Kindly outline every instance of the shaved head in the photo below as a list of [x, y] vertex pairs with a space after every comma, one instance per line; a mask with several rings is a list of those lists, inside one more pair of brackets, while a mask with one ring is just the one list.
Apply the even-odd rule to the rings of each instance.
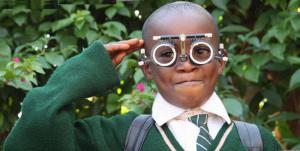
[[[206, 10], [202, 7], [194, 3], [183, 1], [181, 1], [177, 2], [169, 3], [161, 7], [155, 11], [148, 17], [143, 26], [142, 31], [142, 36], [145, 41], [147, 41], [152, 38], [151, 29], [156, 28], [157, 28], [162, 24], [166, 23], [167, 18], [172, 18], [176, 19], [182, 17], [197, 16], [197, 19], [201, 19], [202, 21], [208, 23], [205, 25], [213, 27], [213, 30], [209, 31], [213, 33], [214, 40], [215, 39], [216, 40], [216, 44], [219, 43], [219, 37], [217, 24], [215, 20], [207, 10]], [[172, 28], [172, 24], [169, 24], [170, 28]]]

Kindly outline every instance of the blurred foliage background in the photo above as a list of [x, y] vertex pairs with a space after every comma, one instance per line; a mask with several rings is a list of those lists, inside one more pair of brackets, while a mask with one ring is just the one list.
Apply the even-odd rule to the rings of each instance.
[[[219, 85], [216, 89], [232, 118], [256, 123], [270, 129], [285, 149], [300, 149], [300, 49], [300, 0], [192, 0], [205, 8], [217, 19], [222, 39], [229, 53], [229, 60], [224, 75], [220, 77]], [[43, 0], [12, 4], [0, 3], [0, 9], [0, 126], [0, 140], [2, 144], [16, 120], [21, 116], [20, 109], [22, 100], [28, 91], [34, 87], [43, 86], [55, 68], [60, 65], [67, 59], [79, 53], [96, 40], [100, 40], [104, 43], [137, 37], [141, 37], [141, 28], [148, 15], [160, 6], [173, 0], [152, 0], [114, 1], [92, 0], [62, 1], [58, 4]], [[117, 88], [108, 92], [106, 96], [95, 96], [78, 101], [76, 111], [77, 118], [98, 114], [106, 116], [125, 113], [131, 110], [141, 113], [149, 113], [156, 89], [152, 82], [146, 82], [137, 64], [138, 52], [136, 52], [126, 58], [117, 68], [122, 80]]]

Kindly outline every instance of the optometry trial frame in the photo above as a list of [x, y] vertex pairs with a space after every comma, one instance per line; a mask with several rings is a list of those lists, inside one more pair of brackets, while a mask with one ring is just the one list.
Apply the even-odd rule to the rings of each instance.
[[[160, 40], [162, 42], [155, 46], [151, 51], [151, 55], [150, 59], [145, 53], [145, 49], [141, 49], [140, 56], [138, 64], [142, 66], [151, 62], [154, 62], [157, 66], [168, 67], [173, 66], [178, 58], [176, 50], [174, 45], [176, 39], [180, 39], [180, 46], [181, 52], [179, 55], [179, 61], [183, 62], [187, 61], [190, 57], [190, 61], [194, 64], [199, 65], [207, 64], [213, 59], [228, 61], [228, 57], [225, 56], [224, 45], [221, 43], [217, 52], [215, 52], [213, 48], [210, 44], [205, 41], [201, 41], [201, 38], [212, 37], [212, 33], [204, 33], [199, 34], [191, 34], [169, 35], [153, 36], [154, 41]], [[190, 46], [189, 56], [186, 54], [185, 39], [191, 39], [192, 41], [191, 48]], [[196, 52], [200, 50], [202, 52]]]

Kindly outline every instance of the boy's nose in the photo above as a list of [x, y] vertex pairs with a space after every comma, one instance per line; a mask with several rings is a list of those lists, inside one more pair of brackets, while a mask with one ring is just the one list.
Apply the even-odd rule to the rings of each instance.
[[175, 69], [180, 72], [191, 72], [195, 70], [195, 68], [196, 70], [198, 66], [195, 65], [191, 62], [189, 57], [185, 58], [188, 59], [184, 61], [179, 58], [176, 63], [175, 65]]

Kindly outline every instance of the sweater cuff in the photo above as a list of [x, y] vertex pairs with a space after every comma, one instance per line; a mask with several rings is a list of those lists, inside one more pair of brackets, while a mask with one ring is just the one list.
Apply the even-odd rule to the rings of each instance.
[[83, 53], [84, 58], [92, 65], [90, 65], [86, 66], [88, 67], [92, 77], [90, 78], [94, 78], [93, 82], [94, 86], [98, 92], [99, 93], [104, 92], [113, 87], [114, 86], [118, 85], [120, 81], [118, 72], [116, 71], [111, 59], [107, 51], [104, 47], [100, 40], [96, 40], [90, 47], [86, 49]]

